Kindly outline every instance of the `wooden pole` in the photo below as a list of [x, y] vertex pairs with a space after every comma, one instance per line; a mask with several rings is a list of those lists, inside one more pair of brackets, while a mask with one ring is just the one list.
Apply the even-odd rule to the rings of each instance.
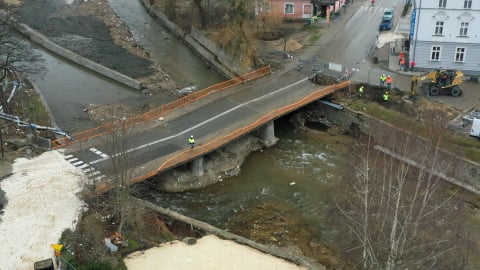
[[2, 128], [0, 128], [0, 148], [2, 160], [4, 157], [4, 144], [3, 139]]

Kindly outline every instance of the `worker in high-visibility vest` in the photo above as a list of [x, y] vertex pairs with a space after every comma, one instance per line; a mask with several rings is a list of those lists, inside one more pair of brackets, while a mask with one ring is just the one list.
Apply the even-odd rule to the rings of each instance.
[[384, 93], [383, 96], [383, 101], [385, 102], [389, 101], [389, 95], [388, 91]]
[[385, 86], [385, 82], [387, 78], [385, 74], [382, 74], [380, 77], [380, 86], [383, 86], [381, 87]]
[[385, 81], [386, 81], [387, 85], [387, 87], [391, 89], [392, 88], [392, 84], [393, 80], [391, 76], [389, 75], [388, 75]]
[[192, 150], [194, 148], [195, 144], [195, 140], [192, 134], [188, 139], [188, 142]]
[[358, 90], [359, 98], [363, 98], [362, 97], [364, 93], [364, 87], [362, 84]]
[[401, 58], [400, 61], [400, 69], [401, 71], [405, 71], [406, 65], [406, 60], [405, 58]]

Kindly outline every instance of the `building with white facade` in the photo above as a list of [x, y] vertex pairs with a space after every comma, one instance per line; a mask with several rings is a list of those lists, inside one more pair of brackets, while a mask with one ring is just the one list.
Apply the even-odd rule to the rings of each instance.
[[480, 0], [413, 0], [412, 14], [410, 34], [409, 58], [410, 64], [413, 60], [417, 68], [426, 70], [447, 68], [448, 69], [462, 70], [466, 75], [475, 76], [480, 75]]

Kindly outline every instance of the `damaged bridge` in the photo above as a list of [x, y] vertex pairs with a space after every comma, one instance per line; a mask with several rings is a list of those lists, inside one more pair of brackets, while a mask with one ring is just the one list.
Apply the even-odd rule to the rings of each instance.
[[[297, 71], [291, 71], [278, 76], [272, 75], [269, 66], [193, 93], [168, 104], [161, 106], [146, 113], [71, 135], [74, 139], [63, 138], [52, 142], [52, 148], [60, 150], [70, 162], [91, 175], [91, 184], [97, 193], [105, 192], [112, 188], [118, 175], [118, 168], [128, 172], [124, 184], [131, 184], [139, 182], [176, 167], [189, 163], [194, 175], [199, 176], [203, 174], [204, 156], [245, 135], [253, 133], [261, 139], [265, 146], [273, 145], [276, 141], [274, 130], [274, 120], [297, 109], [333, 93], [338, 90], [349, 86], [349, 81], [331, 85], [321, 85], [313, 83], [305, 74]], [[192, 134], [195, 138], [196, 146], [191, 150], [186, 141]]]

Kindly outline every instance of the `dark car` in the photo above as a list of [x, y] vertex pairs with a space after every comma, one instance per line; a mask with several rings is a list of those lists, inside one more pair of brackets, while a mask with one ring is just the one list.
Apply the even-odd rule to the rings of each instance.
[[383, 19], [381, 23], [380, 24], [379, 29], [380, 31], [385, 30], [391, 30], [391, 29], [393, 25], [393, 23], [391, 19]]

